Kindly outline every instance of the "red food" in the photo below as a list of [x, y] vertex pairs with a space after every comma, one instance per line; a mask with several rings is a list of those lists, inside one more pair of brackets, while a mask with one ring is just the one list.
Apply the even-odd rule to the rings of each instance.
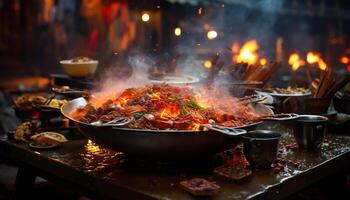
[[220, 176], [224, 177], [228, 179], [237, 181], [245, 178], [251, 175], [252, 173], [252, 171], [246, 168], [242, 165], [224, 165], [214, 169], [214, 173]]
[[197, 196], [210, 196], [215, 194], [219, 192], [220, 190], [220, 186], [216, 184], [214, 183], [216, 182], [211, 182], [201, 178], [194, 178], [189, 180], [183, 181], [180, 182], [180, 186], [185, 190], [190, 193]]
[[83, 108], [78, 108], [72, 116], [76, 119], [88, 123], [97, 122], [95, 121], [107, 122], [119, 117], [129, 117], [133, 116], [134, 120], [125, 126], [130, 128], [162, 130], [166, 129], [179, 130], [198, 130], [201, 124], [213, 124], [222, 125], [230, 127], [235, 127], [249, 124], [259, 119], [260, 116], [255, 114], [253, 110], [249, 106], [237, 104], [234, 108], [227, 108], [226, 105], [233, 107], [234, 101], [224, 105], [217, 105], [219, 102], [205, 103], [198, 94], [188, 87], [179, 87], [166, 84], [156, 84], [138, 88], [130, 88], [123, 91], [118, 97], [113, 100], [109, 99], [98, 108], [91, 104], [89, 104]]

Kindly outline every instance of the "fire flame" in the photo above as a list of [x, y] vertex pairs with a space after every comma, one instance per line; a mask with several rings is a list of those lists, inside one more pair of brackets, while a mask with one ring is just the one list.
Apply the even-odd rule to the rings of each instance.
[[[236, 59], [236, 62], [239, 63], [243, 63], [254, 64], [257, 62], [258, 56], [257, 51], [259, 47], [257, 40], [251, 40], [249, 41], [248, 41], [242, 46]], [[234, 57], [233, 59], [235, 59]]]
[[319, 53], [313, 52], [311, 52], [311, 51], [307, 53], [307, 60], [308, 64], [317, 64], [319, 68], [319, 69], [323, 71], [327, 69], [327, 66], [323, 59], [320, 57]]
[[168, 105], [167, 107], [163, 109], [160, 115], [160, 118], [163, 119], [167, 120], [169, 119], [178, 117], [180, 114], [180, 108], [179, 108], [175, 105]]
[[288, 60], [288, 64], [291, 65], [293, 71], [294, 71], [298, 70], [301, 66], [305, 65], [305, 61], [301, 59], [298, 53], [294, 53], [290, 55]]
[[193, 124], [191, 129], [195, 131], [201, 130], [200, 129], [200, 124], [198, 123], [193, 123]]
[[158, 92], [154, 93], [152, 95], [152, 100], [156, 100], [157, 101], [161, 100], [160, 95], [160, 93]]

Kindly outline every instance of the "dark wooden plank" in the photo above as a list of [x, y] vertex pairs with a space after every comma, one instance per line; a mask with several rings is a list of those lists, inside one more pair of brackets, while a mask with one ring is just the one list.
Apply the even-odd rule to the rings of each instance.
[[[119, 163], [118, 159], [119, 153], [108, 150], [81, 139], [72, 139], [68, 144], [61, 148], [50, 151], [34, 151], [28, 148], [26, 144], [17, 143], [5, 137], [0, 137], [0, 149], [9, 157], [23, 164], [35, 169], [35, 174], [60, 185], [64, 185], [68, 188], [76, 188], [85, 195], [92, 197], [107, 199], [194, 199], [194, 197], [181, 190], [177, 185], [179, 181], [193, 177], [213, 177], [222, 188], [222, 192], [212, 198], [215, 199], [244, 199], [248, 198], [257, 199], [277, 199], [284, 198], [302, 189], [319, 180], [350, 166], [350, 137], [345, 136], [335, 136], [329, 135], [326, 139], [338, 141], [338, 145], [334, 150], [330, 151], [323, 149], [316, 151], [309, 151], [298, 150], [290, 153], [289, 158], [298, 160], [302, 160], [302, 166], [297, 169], [289, 168], [290, 172], [286, 175], [273, 173], [271, 169], [254, 171], [251, 179], [246, 181], [237, 183], [228, 181], [214, 176], [211, 170], [204, 170], [207, 166], [202, 166], [192, 169], [181, 169], [176, 172], [159, 167], [144, 167], [148, 165], [127, 165]], [[298, 169], [299, 173], [295, 173]]]

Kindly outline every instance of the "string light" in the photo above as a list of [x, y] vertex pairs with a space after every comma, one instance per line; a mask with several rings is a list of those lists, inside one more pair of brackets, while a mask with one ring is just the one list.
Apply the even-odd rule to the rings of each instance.
[[265, 58], [261, 58], [260, 61], [260, 65], [264, 66], [265, 64], [266, 66], [267, 60]]
[[205, 62], [204, 60], [203, 66], [208, 69], [211, 69], [212, 66], [212, 62], [210, 60], [206, 60]]
[[141, 17], [142, 21], [147, 22], [150, 20], [150, 15], [147, 13], [143, 13]]
[[212, 30], [210, 31], [208, 31], [207, 35], [208, 39], [212, 40], [216, 38], [218, 34], [217, 33], [216, 31]]
[[344, 56], [342, 57], [341, 58], [341, 63], [346, 64], [348, 64], [350, 61], [350, 59], [348, 57]]
[[174, 30], [174, 34], [177, 36], [180, 36], [182, 33], [182, 31], [180, 27], [176, 27]]

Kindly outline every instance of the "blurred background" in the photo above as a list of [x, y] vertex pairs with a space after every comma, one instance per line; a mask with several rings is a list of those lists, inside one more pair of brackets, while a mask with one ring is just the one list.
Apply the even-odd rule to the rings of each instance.
[[225, 63], [241, 61], [263, 64], [270, 61], [278, 61], [283, 63], [282, 70], [286, 73], [292, 73], [308, 65], [321, 69], [330, 68], [342, 74], [346, 74], [350, 69], [350, 1], [344, 0], [290, 0], [286, 1], [278, 0], [168, 0], [4, 0], [0, 0], [0, 73], [3, 80], [21, 76], [46, 76], [51, 73], [62, 73], [58, 61], [76, 56], [88, 56], [99, 60], [99, 71], [112, 67], [127, 71], [129, 67], [127, 63], [128, 55], [139, 54], [150, 56], [156, 61], [177, 55], [195, 60], [195, 68], [211, 68], [210, 59], [214, 53], [221, 53], [226, 59]]

